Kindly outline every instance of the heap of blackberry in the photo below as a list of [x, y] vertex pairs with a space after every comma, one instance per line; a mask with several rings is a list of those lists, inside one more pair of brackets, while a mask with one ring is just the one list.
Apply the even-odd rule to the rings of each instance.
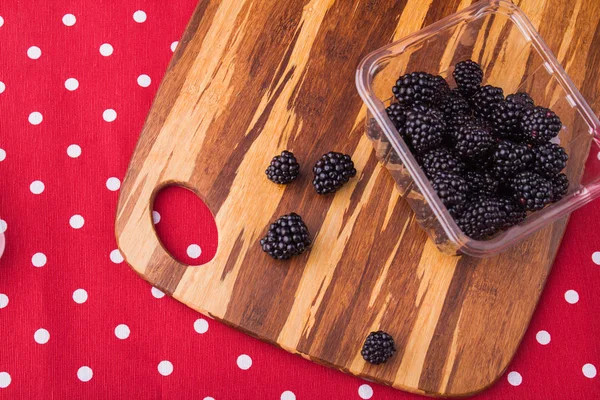
[[307, 227], [301, 217], [298, 214], [292, 213], [280, 217], [270, 225], [266, 236], [260, 241], [263, 251], [267, 253], [272, 257], [276, 259], [284, 260], [296, 255], [301, 254], [311, 243], [311, 241]]
[[321, 157], [317, 162], [313, 168], [314, 175], [313, 186], [318, 194], [323, 194], [334, 193], [346, 183], [352, 177], [356, 176], [356, 170], [350, 156], [336, 152], [329, 152]]
[[466, 205], [463, 211], [457, 219], [457, 224], [466, 235], [476, 240], [482, 240], [496, 233], [504, 226], [506, 219], [506, 213], [504, 209], [504, 205], [499, 199], [482, 195], [474, 199]]
[[427, 176], [431, 179], [441, 172], [451, 172], [460, 175], [464, 172], [465, 166], [464, 162], [459, 158], [454, 155], [451, 151], [445, 148], [438, 148], [425, 153], [421, 159], [421, 166]]
[[542, 175], [550, 177], [556, 175], [565, 168], [568, 156], [563, 148], [556, 144], [552, 143], [545, 143], [532, 149], [534, 160], [533, 167], [534, 171]]
[[552, 193], [552, 202], [556, 202], [563, 198], [566, 193], [567, 193], [569, 185], [569, 181], [567, 177], [564, 173], [560, 173], [551, 179]]
[[471, 171], [466, 172], [466, 180], [469, 186], [470, 193], [476, 195], [480, 195], [495, 196], [498, 191], [500, 183], [493, 175], [487, 172]]
[[480, 87], [483, 77], [483, 72], [480, 65], [471, 60], [466, 60], [456, 64], [453, 76], [460, 92], [465, 96], [468, 97], [472, 96]]
[[389, 118], [397, 129], [400, 130], [404, 126], [406, 118], [406, 115], [405, 115], [407, 107], [405, 105], [398, 103], [394, 103], [386, 108], [386, 112]]
[[495, 107], [499, 104], [504, 101], [504, 94], [502, 89], [500, 88], [489, 85], [485, 85], [478, 90], [469, 100], [474, 111], [475, 116], [488, 120], [493, 112]]
[[508, 188], [516, 201], [528, 211], [534, 211], [542, 209], [545, 205], [551, 202], [554, 198], [554, 192], [551, 181], [534, 172], [528, 171], [523, 171], [511, 178], [508, 184]]
[[504, 180], [508, 179], [518, 172], [526, 168], [531, 163], [532, 157], [530, 150], [526, 145], [510, 142], [512, 141], [504, 140], [498, 142], [492, 155], [493, 165], [493, 172], [499, 179]]
[[401, 131], [408, 139], [417, 154], [422, 154], [427, 151], [439, 147], [442, 143], [443, 137], [446, 127], [442, 112], [435, 109], [423, 107], [414, 107], [406, 111], [406, 119], [404, 127]]
[[558, 116], [550, 109], [542, 107], [535, 107], [524, 110], [521, 119], [521, 129], [523, 140], [531, 144], [541, 144], [547, 142], [558, 135], [562, 127], [562, 124]]
[[445, 206], [452, 215], [456, 215], [463, 207], [466, 201], [469, 190], [469, 187], [464, 177], [460, 175], [450, 172], [440, 172], [431, 179], [431, 184]]
[[299, 174], [300, 167], [293, 153], [285, 150], [280, 155], [274, 157], [265, 172], [269, 180], [278, 184], [287, 184], [296, 179]]
[[494, 144], [494, 140], [490, 128], [481, 124], [476, 121], [471, 121], [455, 129], [452, 134], [455, 145], [455, 150], [457, 154], [466, 160], [472, 162], [476, 162], [488, 155]]
[[390, 335], [385, 332], [380, 330], [381, 331], [372, 332], [368, 335], [363, 345], [361, 352], [362, 357], [368, 362], [372, 364], [380, 364], [386, 362], [389, 358], [393, 356], [396, 350], [394, 340]]
[[433, 75], [423, 72], [413, 72], [402, 76], [398, 79], [392, 91], [396, 98], [399, 102], [407, 105], [423, 103], [431, 103], [439, 92], [440, 86], [439, 80]]

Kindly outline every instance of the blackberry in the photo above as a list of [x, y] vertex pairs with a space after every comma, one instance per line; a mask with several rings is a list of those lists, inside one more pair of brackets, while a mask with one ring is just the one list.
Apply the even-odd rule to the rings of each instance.
[[470, 121], [455, 129], [452, 134], [452, 137], [455, 143], [455, 149], [458, 155], [467, 161], [476, 162], [480, 160], [490, 152], [494, 144], [494, 140], [490, 128], [475, 121]]
[[491, 196], [495, 195], [498, 191], [499, 185], [500, 183], [493, 175], [486, 172], [472, 171], [468, 171], [466, 174], [466, 180], [470, 188], [470, 194], [477, 196], [478, 195], [487, 195]]
[[431, 181], [432, 186], [448, 210], [452, 215], [456, 215], [463, 207], [466, 201], [469, 187], [465, 179], [460, 175], [450, 172], [439, 172]]
[[444, 78], [439, 75], [432, 77], [434, 84], [434, 88], [435, 92], [433, 100], [434, 103], [438, 103], [442, 98], [449, 94], [451, 90], [447, 82]]
[[508, 188], [516, 201], [528, 211], [533, 211], [542, 209], [546, 204], [550, 203], [554, 196], [550, 181], [549, 181], [537, 173], [529, 171], [524, 171], [516, 174], [508, 183]]
[[560, 173], [551, 179], [552, 193], [552, 202], [556, 202], [563, 198], [566, 193], [567, 193], [569, 185], [569, 181], [567, 177], [564, 173]]
[[504, 100], [494, 106], [489, 118], [494, 133], [498, 138], [507, 139], [511, 139], [516, 136], [518, 136], [518, 132], [520, 129], [520, 118], [521, 114], [516, 105], [510, 102]]
[[482, 240], [498, 232], [506, 222], [506, 213], [503, 208], [503, 203], [496, 198], [484, 196], [479, 196], [466, 205], [464, 209], [456, 221], [458, 225], [465, 234], [471, 238], [477, 240]]
[[533, 144], [541, 144], [549, 141], [559, 133], [562, 127], [562, 124], [559, 117], [550, 109], [542, 107], [534, 107], [523, 111], [521, 118], [521, 128], [524, 141]]
[[457, 84], [459, 90], [464, 96], [469, 97], [473, 95], [480, 87], [483, 77], [483, 72], [479, 64], [471, 60], [465, 60], [467, 61], [462, 61], [456, 64], [453, 74], [453, 76]]
[[394, 103], [386, 108], [386, 112], [389, 118], [397, 129], [400, 130], [402, 129], [405, 123], [406, 117], [405, 115], [407, 107], [404, 105], [398, 103]]
[[525, 109], [532, 108], [535, 106], [534, 102], [530, 95], [524, 92], [516, 92], [518, 93], [508, 95], [506, 98], [506, 101], [513, 105], [518, 106], [518, 111], [521, 111]]
[[473, 117], [469, 114], [456, 114], [448, 117], [446, 121], [447, 127], [447, 132], [451, 132], [455, 130], [461, 126], [467, 124], [467, 123], [475, 121]]
[[532, 162], [532, 155], [528, 147], [522, 144], [516, 143], [507, 140], [503, 140], [498, 142], [492, 155], [493, 165], [493, 173], [501, 180], [506, 180], [518, 172], [526, 168]]
[[427, 151], [438, 147], [442, 144], [443, 136], [446, 128], [446, 124], [440, 111], [431, 108], [419, 107], [414, 107], [406, 111], [406, 120], [403, 133], [408, 139], [412, 146], [418, 154], [422, 154]]
[[270, 225], [266, 236], [261, 239], [260, 243], [264, 252], [268, 253], [273, 258], [283, 260], [302, 253], [311, 243], [311, 241], [307, 227], [301, 217], [295, 213], [291, 213], [280, 217]]
[[498, 200], [500, 200], [502, 205], [500, 210], [503, 210], [505, 214], [505, 219], [501, 229], [507, 229], [513, 226], [518, 224], [525, 219], [526, 215], [526, 210], [519, 204], [513, 199], [509, 197], [502, 197]]
[[438, 93], [440, 81], [434, 76], [424, 72], [413, 72], [413, 73], [402, 75], [397, 81], [392, 91], [398, 101], [401, 103], [409, 105], [420, 103], [431, 103]]
[[437, 105], [438, 109], [443, 112], [446, 118], [448, 119], [455, 115], [465, 114], [466, 115], [470, 114], [471, 110], [470, 106], [467, 100], [459, 94], [457, 90], [454, 89], [441, 98]]
[[504, 94], [501, 88], [490, 85], [485, 85], [478, 90], [469, 100], [474, 111], [475, 116], [489, 120], [495, 108], [495, 106], [504, 101]]
[[440, 172], [451, 172], [460, 175], [462, 174], [465, 168], [464, 162], [457, 157], [450, 151], [444, 148], [438, 148], [425, 153], [421, 159], [421, 166], [425, 173], [430, 179], [436, 176]]
[[563, 148], [556, 144], [548, 142], [533, 148], [532, 153], [533, 151], [534, 160], [533, 167], [534, 171], [544, 176], [553, 176], [557, 174], [565, 168], [568, 156]]
[[313, 168], [314, 176], [313, 185], [318, 194], [326, 194], [335, 192], [345, 184], [352, 177], [356, 176], [356, 170], [350, 156], [336, 152], [329, 152], [321, 157], [317, 162]]
[[265, 172], [269, 180], [278, 184], [287, 184], [296, 179], [299, 174], [300, 167], [292, 152], [285, 150], [280, 155], [274, 157]]
[[372, 364], [380, 364], [386, 362], [389, 358], [393, 356], [396, 350], [394, 339], [390, 335], [385, 332], [380, 330], [381, 331], [372, 332], [368, 335], [363, 345], [361, 352], [362, 357], [368, 362]]

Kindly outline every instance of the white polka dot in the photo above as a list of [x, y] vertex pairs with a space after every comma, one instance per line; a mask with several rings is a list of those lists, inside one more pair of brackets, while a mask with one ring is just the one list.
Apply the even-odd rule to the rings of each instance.
[[117, 118], [117, 114], [115, 110], [113, 109], [106, 109], [103, 113], [103, 119], [107, 122], [113, 122]]
[[40, 194], [45, 190], [45, 186], [44, 183], [38, 180], [34, 181], [30, 184], [30, 191], [34, 194]]
[[116, 191], [120, 189], [121, 183], [119, 179], [115, 177], [110, 177], [106, 182], [106, 187], [111, 191]]
[[201, 319], [197, 319], [194, 323], [194, 329], [197, 333], [202, 334], [203, 334], [207, 332], [209, 327], [208, 323], [205, 319], [199, 318]]
[[595, 264], [600, 265], [600, 251], [597, 251], [592, 254], [592, 260]]
[[4, 308], [8, 305], [9, 301], [9, 300], [8, 296], [2, 293], [0, 293], [0, 309]]
[[49, 341], [50, 335], [48, 331], [46, 329], [40, 328], [34, 334], [34, 339], [36, 343], [41, 344], [45, 344]]
[[596, 377], [597, 373], [596, 367], [592, 364], [588, 363], [582, 367], [582, 371], [584, 376], [591, 379], [592, 378]]
[[361, 399], [370, 399], [373, 395], [373, 390], [370, 385], [366, 384], [362, 384], [358, 389], [358, 393]]
[[109, 43], [105, 43], [101, 45], [99, 49], [101, 55], [106, 57], [111, 55], [112, 54], [114, 49], [113, 49], [112, 45], [108, 44]]
[[0, 233], [5, 233], [7, 229], [7, 224], [5, 220], [1, 219], [0, 220]]
[[10, 385], [11, 381], [11, 376], [6, 372], [0, 372], [0, 388], [5, 389], [3, 388], [7, 388]]
[[154, 224], [158, 224], [159, 223], [161, 219], [161, 214], [156, 211], [152, 211], [152, 219]]
[[76, 22], [76, 17], [72, 14], [65, 14], [62, 19], [63, 24], [66, 26], [73, 26]]
[[6, 156], [6, 152], [5, 150], [0, 148], [0, 162], [5, 160]]
[[84, 223], [84, 218], [80, 215], [74, 215], [70, 218], [69, 222], [70, 226], [74, 229], [79, 229], [83, 227]]
[[4, 21], [3, 17], [0, 16], [0, 27], [2, 27], [4, 23]]
[[67, 90], [72, 91], [76, 90], [79, 86], [79, 83], [77, 79], [73, 78], [69, 78], [65, 81], [64, 85]]
[[507, 377], [508, 382], [513, 386], [519, 386], [522, 382], [522, 377], [519, 372], [513, 371], [509, 373]]
[[83, 366], [78, 369], [77, 374], [78, 379], [83, 382], [87, 382], [91, 380], [93, 376], [93, 372], [91, 368], [87, 366]]
[[283, 392], [280, 397], [280, 400], [296, 400], [296, 396], [295, 395], [292, 391], [287, 390]]
[[568, 303], [573, 304], [577, 303], [579, 301], [579, 297], [578, 293], [574, 290], [567, 290], [564, 295], [565, 299]]
[[249, 355], [243, 354], [237, 358], [237, 365], [240, 369], [244, 370], [248, 370], [251, 366], [252, 364], [252, 360]]
[[35, 46], [31, 46], [27, 51], [27, 54], [30, 59], [34, 59], [35, 60], [40, 58], [41, 54], [41, 50], [39, 47]]
[[597, 157], [600, 161], [600, 152], [597, 153]]
[[146, 21], [147, 17], [146, 13], [144, 11], [140, 10], [139, 10], [135, 12], [134, 11], [133, 17], [134, 21], [138, 23], [142, 23]]
[[540, 344], [545, 345], [549, 344], [551, 340], [551, 336], [550, 335], [547, 331], [543, 330], [539, 330], [536, 335], [536, 339]]
[[42, 122], [43, 118], [42, 114], [41, 113], [36, 111], [29, 114], [28, 121], [33, 125], [38, 125]]
[[169, 376], [173, 371], [173, 365], [170, 361], [164, 360], [158, 364], [158, 371], [161, 375], [165, 376]]
[[175, 51], [177, 47], [179, 42], [178, 41], [174, 41], [170, 46], [171, 51], [173, 52]]
[[72, 297], [74, 301], [78, 304], [82, 304], [86, 302], [88, 298], [88, 294], [86, 290], [79, 288], [81, 289], [76, 289], [73, 293]]
[[0, 83], [0, 93], [3, 93], [4, 92], [6, 87], [4, 83], [1, 80]]
[[122, 263], [124, 260], [123, 256], [122, 255], [118, 249], [115, 249], [111, 251], [110, 255], [110, 259], [113, 263], [118, 264]]
[[121, 324], [116, 327], [114, 332], [116, 337], [122, 340], [126, 339], [128, 338], [130, 334], [130, 330], [128, 326], [124, 324]]
[[45, 255], [45, 254], [38, 252], [33, 255], [31, 260], [33, 265], [36, 267], [42, 267], [46, 264], [47, 260], [47, 258]]
[[206, 397], [202, 400], [216, 400], [212, 397]]
[[68, 146], [67, 151], [68, 156], [72, 158], [78, 158], [81, 154], [82, 151], [80, 146], [76, 144], [72, 144]]
[[188, 246], [187, 250], [187, 254], [190, 258], [194, 258], [194, 259], [198, 258], [201, 254], [201, 247], [196, 244], [192, 244]]
[[137, 81], [138, 85], [142, 87], [148, 87], [151, 83], [151, 79], [148, 75], [144, 74], [138, 76]]
[[159, 299], [164, 297], [165, 295], [166, 294], [157, 288], [153, 287], [152, 286], [151, 291], [152, 295], [156, 298]]

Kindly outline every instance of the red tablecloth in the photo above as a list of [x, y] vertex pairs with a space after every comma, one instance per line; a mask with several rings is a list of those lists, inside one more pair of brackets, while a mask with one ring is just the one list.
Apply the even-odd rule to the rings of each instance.
[[[6, 253], [0, 260], [0, 398], [177, 399], [405, 399], [418, 397], [354, 378], [317, 365], [255, 340], [193, 311], [153, 289], [123, 263], [114, 241], [113, 221], [120, 182], [159, 83], [178, 40], [197, 0], [176, 2], [131, 0], [123, 1], [6, 1], [0, 3], [0, 226], [7, 239]], [[600, 312], [600, 203], [596, 202], [574, 213], [535, 316], [514, 361], [499, 383], [478, 397], [484, 399], [600, 399]], [[216, 249], [216, 235], [201, 221], [207, 210], [189, 194], [175, 190], [160, 197], [156, 206], [161, 221], [156, 224], [171, 249], [184, 261], [200, 263]]]

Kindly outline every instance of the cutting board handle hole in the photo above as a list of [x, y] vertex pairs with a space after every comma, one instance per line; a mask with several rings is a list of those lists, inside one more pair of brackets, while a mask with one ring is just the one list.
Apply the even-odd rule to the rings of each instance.
[[212, 213], [205, 203], [192, 191], [182, 186], [170, 185], [160, 190], [156, 195], [153, 205], [152, 217], [156, 233], [162, 245], [176, 260], [185, 265], [197, 266], [207, 263], [214, 258], [218, 245], [218, 233], [216, 224]]

